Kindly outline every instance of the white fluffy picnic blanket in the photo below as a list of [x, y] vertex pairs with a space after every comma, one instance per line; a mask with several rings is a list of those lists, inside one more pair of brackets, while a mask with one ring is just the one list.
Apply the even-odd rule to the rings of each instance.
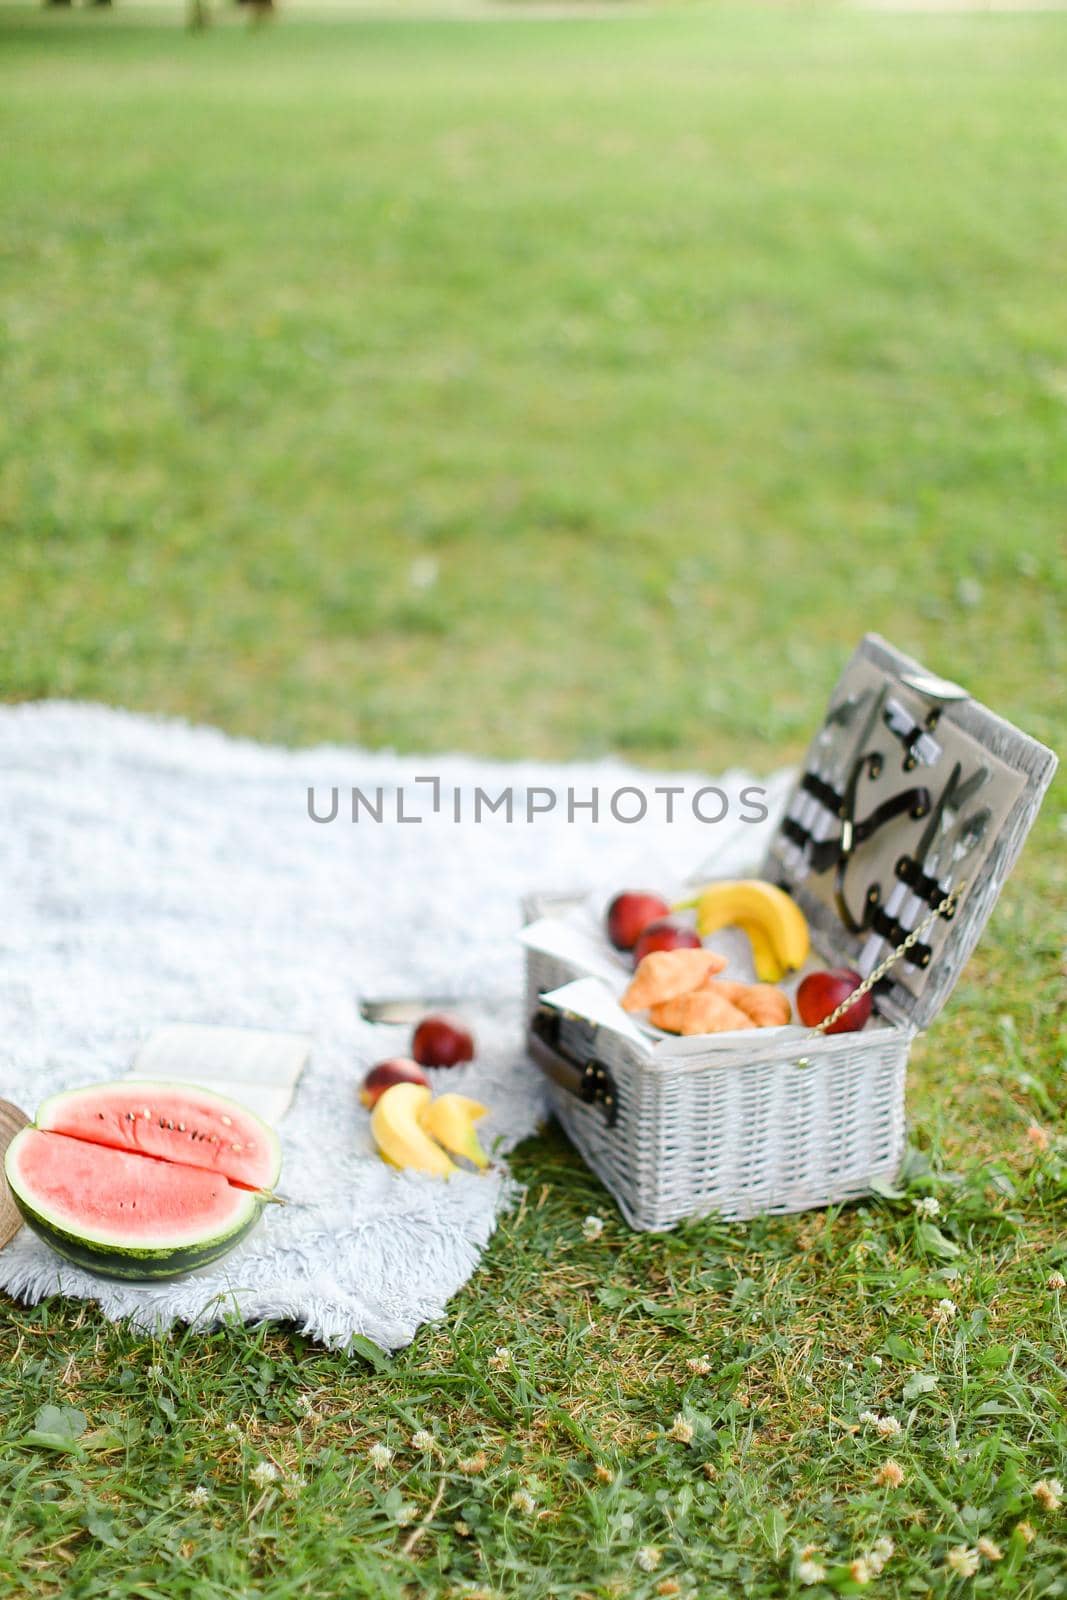
[[[24, 1227], [0, 1256], [0, 1288], [30, 1303], [54, 1292], [96, 1301], [108, 1317], [159, 1330], [177, 1319], [206, 1326], [225, 1318], [286, 1319], [333, 1348], [359, 1333], [390, 1349], [407, 1344], [469, 1277], [515, 1187], [502, 1161], [487, 1175], [464, 1174], [446, 1182], [389, 1169], [375, 1156], [356, 1091], [367, 1064], [408, 1049], [408, 1033], [360, 1021], [359, 995], [500, 993], [512, 999], [494, 1014], [472, 1013], [481, 1049], [474, 1065], [447, 1074], [448, 1085], [476, 1095], [493, 1109], [487, 1133], [501, 1155], [533, 1132], [544, 1114], [540, 1078], [524, 1057], [519, 906], [522, 894], [543, 887], [652, 885], [678, 879], [712, 856], [722, 871], [741, 871], [758, 860], [767, 840], [763, 825], [699, 824], [685, 802], [667, 826], [660, 797], [642, 824], [566, 819], [567, 788], [580, 800], [599, 785], [603, 809], [619, 785], [684, 784], [689, 795], [708, 778], [643, 774], [614, 761], [583, 765], [505, 764], [456, 756], [416, 758], [335, 746], [293, 751], [225, 737], [220, 732], [87, 704], [50, 702], [0, 708], [0, 1094], [33, 1114], [42, 1097], [59, 1089], [123, 1076], [144, 1036], [175, 1020], [307, 1031], [313, 1038], [312, 1056], [282, 1126], [284, 1207], [268, 1206], [263, 1222], [237, 1251], [184, 1280], [149, 1287], [108, 1281], [66, 1264]], [[372, 798], [380, 784], [391, 817], [399, 785], [418, 824], [349, 822], [352, 785]], [[478, 785], [494, 796], [507, 784], [515, 790], [515, 815], [468, 820]], [[561, 796], [555, 813], [521, 821], [530, 784]], [[320, 825], [308, 819], [308, 785], [321, 811], [340, 788], [338, 821]], [[413, 779], [433, 775], [441, 779], [441, 811], [433, 816], [431, 787]], [[732, 797], [752, 778], [734, 772], [719, 782]], [[784, 791], [781, 778], [767, 781], [773, 812]], [[453, 822], [456, 787], [467, 821]]]

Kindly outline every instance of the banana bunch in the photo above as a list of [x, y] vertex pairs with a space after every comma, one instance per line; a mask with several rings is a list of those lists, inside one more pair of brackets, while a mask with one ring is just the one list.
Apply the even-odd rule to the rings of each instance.
[[459, 1170], [448, 1154], [460, 1156], [481, 1170], [490, 1164], [475, 1134], [474, 1124], [486, 1115], [487, 1108], [474, 1100], [456, 1093], [445, 1093], [433, 1099], [431, 1089], [412, 1083], [397, 1083], [382, 1094], [375, 1104], [371, 1117], [371, 1131], [383, 1160], [394, 1166], [447, 1177]]
[[777, 983], [790, 971], [802, 967], [810, 951], [810, 937], [806, 919], [794, 900], [776, 885], [757, 880], [725, 880], [711, 884], [694, 897], [674, 908], [679, 910], [695, 907], [697, 931], [702, 938], [728, 926], [739, 926], [749, 938], [756, 974], [761, 982]]

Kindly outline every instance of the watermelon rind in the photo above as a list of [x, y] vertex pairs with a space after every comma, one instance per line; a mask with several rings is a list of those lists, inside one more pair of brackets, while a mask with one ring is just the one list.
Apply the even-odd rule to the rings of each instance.
[[240, 1203], [229, 1226], [220, 1231], [178, 1244], [123, 1244], [95, 1236], [91, 1228], [79, 1234], [62, 1225], [25, 1192], [17, 1168], [19, 1142], [40, 1132], [32, 1126], [19, 1131], [5, 1154], [5, 1173], [13, 1199], [26, 1224], [48, 1245], [67, 1260], [105, 1277], [142, 1281], [177, 1278], [209, 1264], [238, 1244], [256, 1224], [269, 1197], [255, 1191], [233, 1188]]
[[[266, 1191], [273, 1189], [280, 1174], [282, 1160], [281, 1145], [275, 1130], [240, 1102], [197, 1084], [141, 1079], [107, 1081], [57, 1093], [44, 1100], [38, 1108], [34, 1124], [43, 1131], [56, 1131], [60, 1128], [62, 1108], [83, 1101], [91, 1104], [96, 1099], [112, 1093], [128, 1097], [136, 1104], [143, 1098], [151, 1100], [155, 1091], [161, 1094], [196, 1094], [217, 1106], [222, 1114], [227, 1111], [253, 1124], [272, 1158], [270, 1168], [259, 1187]], [[195, 1152], [183, 1150], [168, 1158], [181, 1160], [191, 1165], [205, 1165], [208, 1170], [215, 1170], [212, 1164], [198, 1162]]]

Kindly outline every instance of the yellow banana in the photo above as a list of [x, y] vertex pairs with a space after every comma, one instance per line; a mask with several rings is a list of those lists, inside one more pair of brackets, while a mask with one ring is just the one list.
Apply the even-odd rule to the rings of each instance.
[[759, 980], [766, 983], [779, 983], [786, 975], [787, 969], [779, 960], [774, 946], [763, 925], [759, 921], [745, 919], [738, 924], [750, 941], [754, 969]]
[[452, 1154], [466, 1159], [482, 1170], [489, 1165], [489, 1160], [479, 1143], [473, 1124], [487, 1114], [487, 1108], [474, 1100], [456, 1093], [445, 1093], [425, 1104], [417, 1115], [421, 1128]]
[[398, 1083], [386, 1090], [377, 1101], [371, 1116], [371, 1131], [382, 1157], [392, 1165], [446, 1177], [458, 1170], [445, 1152], [420, 1125], [419, 1116], [431, 1099], [431, 1091], [424, 1086], [408, 1083]]
[[791, 897], [775, 885], [756, 879], [752, 880], [726, 880], [707, 886], [696, 898], [698, 932], [704, 937], [726, 926], [756, 924], [763, 930], [781, 967], [787, 970], [801, 967], [809, 954], [810, 940], [806, 918]]

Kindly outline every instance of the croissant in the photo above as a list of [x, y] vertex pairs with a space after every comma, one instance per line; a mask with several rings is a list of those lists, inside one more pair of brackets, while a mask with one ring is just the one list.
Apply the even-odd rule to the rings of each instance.
[[723, 979], [713, 978], [706, 984], [720, 993], [733, 1005], [745, 1013], [757, 1027], [780, 1026], [788, 1024], [791, 1019], [791, 1008], [788, 996], [774, 985], [765, 983], [747, 984]]
[[752, 1029], [758, 1025], [747, 1014], [718, 991], [718, 986], [714, 983], [705, 988], [700, 988], [650, 1009], [650, 1021], [664, 1030], [684, 1035], [689, 1035]]
[[635, 1011], [649, 1009], [691, 992], [727, 965], [726, 959], [712, 951], [700, 948], [653, 952], [642, 959], [630, 984], [621, 999], [621, 1004], [626, 1011]]

